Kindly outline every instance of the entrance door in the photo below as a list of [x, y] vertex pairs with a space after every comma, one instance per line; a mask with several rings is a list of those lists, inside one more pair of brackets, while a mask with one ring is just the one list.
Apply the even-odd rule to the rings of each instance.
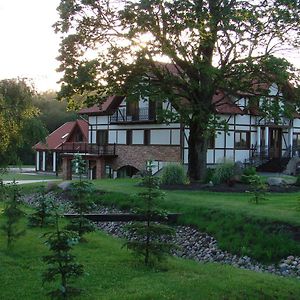
[[282, 149], [282, 129], [280, 128], [269, 128], [269, 152], [270, 158], [279, 158], [281, 157]]

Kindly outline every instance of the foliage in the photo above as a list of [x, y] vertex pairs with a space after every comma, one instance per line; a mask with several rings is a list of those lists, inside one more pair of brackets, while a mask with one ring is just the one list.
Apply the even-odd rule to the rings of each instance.
[[3, 214], [6, 219], [4, 224], [0, 227], [6, 236], [7, 242], [7, 248], [10, 249], [12, 248], [13, 244], [20, 236], [24, 235], [25, 231], [18, 229], [18, 224], [23, 215], [23, 211], [20, 208], [20, 189], [18, 185], [14, 181], [13, 183], [4, 188], [3, 185], [1, 190], [2, 192], [2, 198], [4, 191], [5, 202], [5, 206]]
[[[275, 57], [281, 51], [299, 46], [299, 39], [294, 37], [299, 33], [299, 15], [300, 9], [297, 1], [269, 0], [231, 1], [188, 1], [126, 0], [116, 3], [110, 0], [91, 1], [81, 0], [69, 1], [61, 0], [58, 10], [60, 18], [55, 25], [55, 30], [63, 35], [59, 56], [60, 66], [59, 71], [63, 72], [61, 91], [58, 96], [74, 103], [74, 96], [84, 95], [86, 105], [102, 102], [109, 95], [125, 95], [128, 102], [148, 97], [152, 101], [164, 101], [168, 99], [180, 115], [181, 120], [189, 127], [189, 156], [188, 175], [193, 180], [204, 179], [205, 174], [208, 139], [215, 130], [223, 127], [224, 123], [215, 115], [225, 96], [230, 95], [239, 97], [241, 91], [253, 96], [253, 104], [261, 96], [268, 100], [264, 102], [266, 110], [261, 110], [266, 119], [272, 114], [281, 114], [278, 103], [284, 97], [279, 93], [268, 98], [269, 90], [253, 82], [270, 83], [276, 82], [279, 87], [285, 87], [288, 80], [298, 82], [295, 70], [285, 59]], [[284, 96], [297, 100], [297, 88]], [[217, 101], [212, 101], [215, 94], [219, 96]], [[276, 107], [269, 105], [272, 99]], [[86, 53], [93, 52], [91, 59]], [[169, 63], [160, 63], [162, 59]]]
[[145, 217], [145, 222], [135, 222], [127, 227], [129, 234], [134, 237], [127, 240], [125, 244], [127, 248], [135, 252], [139, 256], [143, 257], [145, 265], [149, 266], [154, 264], [156, 260], [162, 260], [167, 253], [169, 253], [174, 246], [170, 241], [170, 237], [174, 234], [173, 230], [168, 226], [155, 222], [155, 219], [159, 218], [163, 218], [167, 219], [165, 212], [159, 209], [158, 210], [157, 201], [163, 196], [159, 190], [159, 179], [153, 176], [151, 165], [147, 165], [148, 174], [143, 179], [143, 186], [146, 188], [144, 192], [139, 193], [140, 200], [143, 201], [143, 207], [137, 210], [137, 212]]
[[52, 132], [65, 123], [71, 121], [78, 119], [76, 113], [68, 111], [67, 105], [66, 101], [60, 101], [56, 99], [56, 92], [48, 91], [37, 95], [33, 98], [33, 102], [36, 107], [40, 110], [40, 114], [37, 118], [40, 122], [44, 124], [48, 132]]
[[83, 275], [83, 265], [76, 262], [76, 257], [70, 253], [74, 246], [78, 241], [79, 238], [77, 233], [70, 231], [60, 229], [59, 224], [60, 212], [59, 207], [53, 207], [55, 218], [55, 231], [43, 234], [46, 239], [45, 242], [52, 254], [43, 257], [43, 261], [49, 265], [48, 269], [43, 274], [43, 283], [56, 281], [59, 277], [60, 287], [48, 293], [52, 298], [61, 299], [68, 299], [81, 293], [81, 290], [70, 285], [70, 281], [75, 278], [79, 277]]
[[207, 183], [212, 182], [213, 176], [215, 171], [216, 170], [212, 168], [208, 168], [206, 174], [206, 176], [204, 180], [204, 183]]
[[165, 166], [164, 166], [161, 179], [161, 183], [163, 184], [170, 185], [185, 184], [186, 182], [186, 177], [184, 167], [180, 164], [169, 164]]
[[243, 172], [243, 175], [241, 177], [241, 181], [246, 184], [249, 184], [251, 179], [253, 175], [256, 175], [256, 168], [252, 166], [248, 167], [246, 167]]
[[256, 175], [256, 168], [252, 166], [248, 166], [250, 167], [246, 167], [243, 171], [243, 174], [247, 176]]
[[234, 163], [231, 161], [224, 161], [224, 162], [216, 166], [214, 173], [212, 177], [212, 181], [214, 184], [218, 184], [223, 183], [229, 180], [233, 177], [234, 173]]
[[300, 175], [298, 175], [295, 183], [296, 186], [300, 186]]
[[80, 181], [82, 180], [82, 176], [86, 173], [86, 162], [79, 153], [74, 155], [74, 159], [72, 161], [73, 168], [75, 172], [75, 173], [79, 175], [79, 179]]
[[80, 155], [76, 155], [73, 161], [73, 165], [79, 175], [80, 180], [71, 184], [72, 203], [71, 204], [72, 208], [78, 215], [78, 217], [73, 218], [70, 223], [66, 228], [70, 230], [78, 232], [78, 233], [82, 241], [82, 237], [85, 233], [90, 232], [95, 230], [95, 227], [93, 223], [85, 217], [85, 214], [91, 211], [91, 209], [94, 205], [90, 196], [93, 190], [93, 186], [91, 182], [82, 180], [82, 176], [85, 172], [85, 162]]
[[18, 162], [18, 149], [23, 144], [22, 131], [26, 123], [38, 114], [38, 110], [32, 105], [32, 98], [35, 92], [29, 82], [24, 79], [9, 79], [0, 81], [0, 134], [1, 138], [0, 149], [0, 167], [7, 166], [8, 164]]
[[250, 183], [251, 189], [250, 193], [251, 193], [253, 197], [250, 200], [250, 202], [257, 204], [263, 200], [267, 200], [266, 195], [267, 190], [267, 186], [264, 180], [261, 176], [257, 175], [252, 175], [249, 181]]
[[51, 195], [47, 195], [47, 192], [43, 186], [40, 191], [37, 195], [35, 200], [36, 200], [35, 212], [29, 216], [29, 226], [36, 227], [42, 227], [53, 224], [53, 216], [52, 212], [53, 204], [55, 201]]

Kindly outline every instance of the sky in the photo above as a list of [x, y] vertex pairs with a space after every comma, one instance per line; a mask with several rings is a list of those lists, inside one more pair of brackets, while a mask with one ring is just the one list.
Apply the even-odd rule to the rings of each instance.
[[[54, 32], [52, 26], [58, 19], [56, 8], [59, 4], [60, 0], [0, 0], [0, 76], [0, 80], [9, 78], [24, 77], [32, 79], [35, 84], [36, 89], [40, 92], [48, 90], [58, 90], [59, 86], [57, 82], [61, 76], [56, 71], [59, 64], [57, 60], [60, 38]], [[300, 50], [293, 53], [289, 53], [285, 56], [292, 62], [300, 68]]]
[[38, 91], [57, 90], [60, 86], [56, 83], [61, 76], [55, 71], [58, 66], [56, 59], [58, 55], [59, 42], [60, 42], [59, 36], [54, 33], [52, 26], [58, 19], [58, 15], [56, 9], [60, 1], [58, 0], [0, 0], [0, 80], [10, 78], [23, 77], [32, 78]]

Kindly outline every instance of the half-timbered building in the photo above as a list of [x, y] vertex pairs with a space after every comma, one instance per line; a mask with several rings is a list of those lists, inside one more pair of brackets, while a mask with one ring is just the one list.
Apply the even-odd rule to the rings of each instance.
[[[158, 104], [141, 98], [138, 103], [126, 101], [126, 97], [111, 96], [100, 106], [95, 106], [81, 110], [79, 113], [87, 119], [88, 129], [87, 140], [81, 142], [65, 141], [57, 148], [62, 159], [63, 173], [65, 179], [71, 179], [71, 161], [74, 153], [82, 153], [88, 164], [89, 178], [133, 176], [136, 172], [144, 170], [147, 162], [151, 160], [154, 165], [154, 173], [160, 170], [166, 164], [172, 162], [187, 164], [188, 160], [188, 145], [189, 129], [181, 122], [165, 123], [158, 122], [157, 114]], [[300, 145], [300, 118], [291, 118], [281, 117], [276, 121], [261, 114], [259, 104], [255, 107], [249, 106], [249, 95], [241, 93], [240, 97], [230, 97], [219, 92], [213, 97], [216, 104], [216, 114], [227, 123], [227, 130], [222, 129], [216, 130], [216, 135], [210, 139], [207, 155], [207, 165], [214, 165], [222, 162], [226, 159], [244, 163], [254, 163], [258, 165], [265, 164], [271, 161], [286, 161], [292, 156]], [[270, 97], [281, 94], [276, 84], [267, 85]], [[160, 104], [164, 110], [175, 110], [167, 100]], [[278, 166], [278, 162], [274, 164]]]

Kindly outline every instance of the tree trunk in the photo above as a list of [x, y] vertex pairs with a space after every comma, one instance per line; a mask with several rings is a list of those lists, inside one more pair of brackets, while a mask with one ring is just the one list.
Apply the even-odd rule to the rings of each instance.
[[206, 174], [207, 152], [207, 142], [208, 140], [206, 127], [207, 129], [209, 120], [200, 120], [197, 118], [195, 118], [190, 121], [190, 130], [188, 142], [189, 147], [188, 158], [188, 175], [191, 182], [195, 181], [204, 180]]

